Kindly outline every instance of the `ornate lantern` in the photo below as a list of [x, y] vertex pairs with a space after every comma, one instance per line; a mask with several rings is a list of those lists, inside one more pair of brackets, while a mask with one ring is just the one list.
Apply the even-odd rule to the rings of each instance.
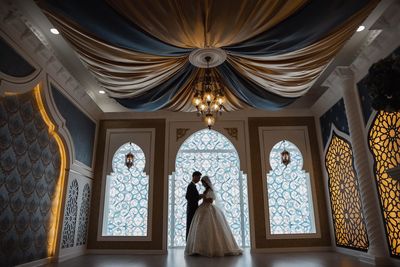
[[125, 165], [129, 170], [134, 164], [134, 156], [131, 151], [129, 153], [125, 155]]
[[285, 148], [285, 139], [283, 142], [284, 146], [284, 150], [281, 153], [281, 161], [283, 165], [284, 163], [285, 167], [291, 162], [291, 160], [290, 154]]

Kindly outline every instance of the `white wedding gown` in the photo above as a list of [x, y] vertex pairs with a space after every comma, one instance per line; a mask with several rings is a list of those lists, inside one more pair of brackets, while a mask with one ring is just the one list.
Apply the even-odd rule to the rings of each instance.
[[[210, 203], [203, 202], [196, 211], [191, 224], [187, 240], [185, 251], [185, 255], [195, 255], [197, 254], [210, 257], [217, 256], [234, 255], [238, 255], [242, 253], [242, 251], [237, 244], [222, 211], [218, 207]], [[205, 195], [206, 198], [211, 198], [215, 201], [215, 195], [212, 190], [208, 190]]]

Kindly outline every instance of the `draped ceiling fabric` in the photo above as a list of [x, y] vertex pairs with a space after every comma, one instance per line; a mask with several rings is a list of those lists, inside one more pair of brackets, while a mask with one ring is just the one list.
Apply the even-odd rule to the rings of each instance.
[[122, 105], [136, 111], [152, 111], [162, 109], [177, 111], [193, 111], [191, 100], [194, 93], [192, 86], [197, 77], [202, 76], [203, 70], [191, 65], [188, 59], [191, 52], [196, 49], [213, 47], [223, 49], [227, 54], [227, 60], [219, 66], [212, 69], [212, 74], [225, 83], [226, 110], [236, 110], [249, 106], [261, 109], [277, 109], [292, 103], [295, 99], [305, 94], [340, 49], [380, 0], [354, 0], [350, 1], [336, 0], [254, 0], [250, 1], [232, 0], [163, 0], [156, 1], [105, 0], [40, 0], [39, 4], [47, 15], [76, 50], [81, 60], [94, 75], [110, 96], [114, 98]]

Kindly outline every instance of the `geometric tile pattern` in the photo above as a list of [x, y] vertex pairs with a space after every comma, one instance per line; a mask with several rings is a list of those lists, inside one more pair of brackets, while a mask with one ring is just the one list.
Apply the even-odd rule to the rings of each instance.
[[400, 181], [393, 178], [387, 174], [386, 170], [400, 165], [400, 112], [390, 112], [379, 111], [372, 122], [368, 137], [370, 150], [374, 158], [374, 170], [375, 178], [380, 200], [381, 210], [383, 215], [387, 239], [391, 256], [400, 257]]
[[86, 183], [83, 190], [81, 205], [79, 213], [79, 224], [78, 228], [76, 246], [78, 246], [85, 245], [87, 240], [88, 224], [89, 220], [90, 198], [90, 187], [88, 183]]
[[0, 247], [0, 258], [1, 266], [10, 266], [44, 258], [50, 256], [48, 250], [52, 241], [49, 232], [54, 231], [55, 224], [52, 203], [57, 194], [56, 187], [60, 174], [61, 156], [56, 139], [50, 134], [46, 124], [42, 117], [35, 99], [34, 90], [23, 94], [0, 97]]
[[73, 247], [74, 245], [77, 216], [78, 198], [79, 188], [78, 183], [75, 178], [71, 183], [69, 187], [67, 197], [65, 209], [64, 221], [62, 239], [62, 243], [61, 248], [66, 248]]
[[328, 175], [328, 181], [334, 226], [335, 233], [336, 245], [353, 249], [363, 250], [367, 250], [369, 245], [365, 222], [363, 216], [362, 207], [359, 189], [359, 185], [354, 167], [353, 154], [351, 144], [346, 140], [333, 132], [325, 157], [325, 164]]

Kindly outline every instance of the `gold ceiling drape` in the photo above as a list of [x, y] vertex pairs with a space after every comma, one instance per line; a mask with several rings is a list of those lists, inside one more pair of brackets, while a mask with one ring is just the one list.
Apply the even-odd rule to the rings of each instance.
[[[218, 47], [228, 46], [248, 39], [268, 30], [295, 12], [308, 2], [305, 0], [287, 0], [251, 1], [253, 5], [246, 1], [210, 0], [188, 1], [167, 0], [163, 1], [142, 1], [138, 4], [125, 0], [108, 1], [108, 3], [151, 35], [169, 44], [185, 48]], [[80, 58], [112, 98], [127, 98], [140, 96], [166, 82], [187, 66], [189, 53], [182, 56], [163, 56], [147, 54], [118, 47], [107, 43], [86, 32], [78, 25], [61, 15], [45, 10], [47, 14], [77, 51]], [[379, 1], [372, 0], [360, 10], [331, 32], [327, 32], [325, 37], [301, 49], [288, 53], [269, 56], [254, 56], [227, 51], [227, 63], [246, 79], [271, 93], [284, 97], [298, 97], [305, 94], [340, 49]], [[166, 106], [169, 110], [180, 111], [191, 111], [192, 82], [201, 71], [194, 71], [188, 79]], [[243, 108], [247, 105], [228, 89], [225, 93], [227, 98], [226, 110], [234, 110]]]
[[187, 56], [175, 57], [166, 57], [140, 53], [110, 45], [98, 39], [87, 34], [77, 26], [73, 26], [72, 23], [50, 14], [48, 14], [63, 34], [74, 47], [78, 53], [79, 57], [95, 76], [102, 86], [106, 88], [110, 96], [115, 97], [132, 97], [140, 95], [166, 81], [184, 67], [188, 62]]
[[161, 40], [166, 43], [185, 48], [223, 47], [238, 43], [251, 38], [266, 31], [294, 13], [305, 4], [309, 0], [259, 0], [243, 1], [221, 0], [199, 0], [195, 1], [179, 0], [147, 1], [141, 1], [136, 4], [129, 0], [107, 0], [108, 4], [151, 35]]
[[376, 5], [376, 1], [371, 1], [368, 5], [350, 18], [347, 22], [330, 34], [321, 40], [306, 47], [292, 52], [273, 56], [251, 56], [229, 53], [227, 60], [235, 69], [245, 77], [258, 85], [268, 91], [284, 97], [298, 97], [304, 95], [306, 91], [310, 88], [334, 56], [351, 36]]

